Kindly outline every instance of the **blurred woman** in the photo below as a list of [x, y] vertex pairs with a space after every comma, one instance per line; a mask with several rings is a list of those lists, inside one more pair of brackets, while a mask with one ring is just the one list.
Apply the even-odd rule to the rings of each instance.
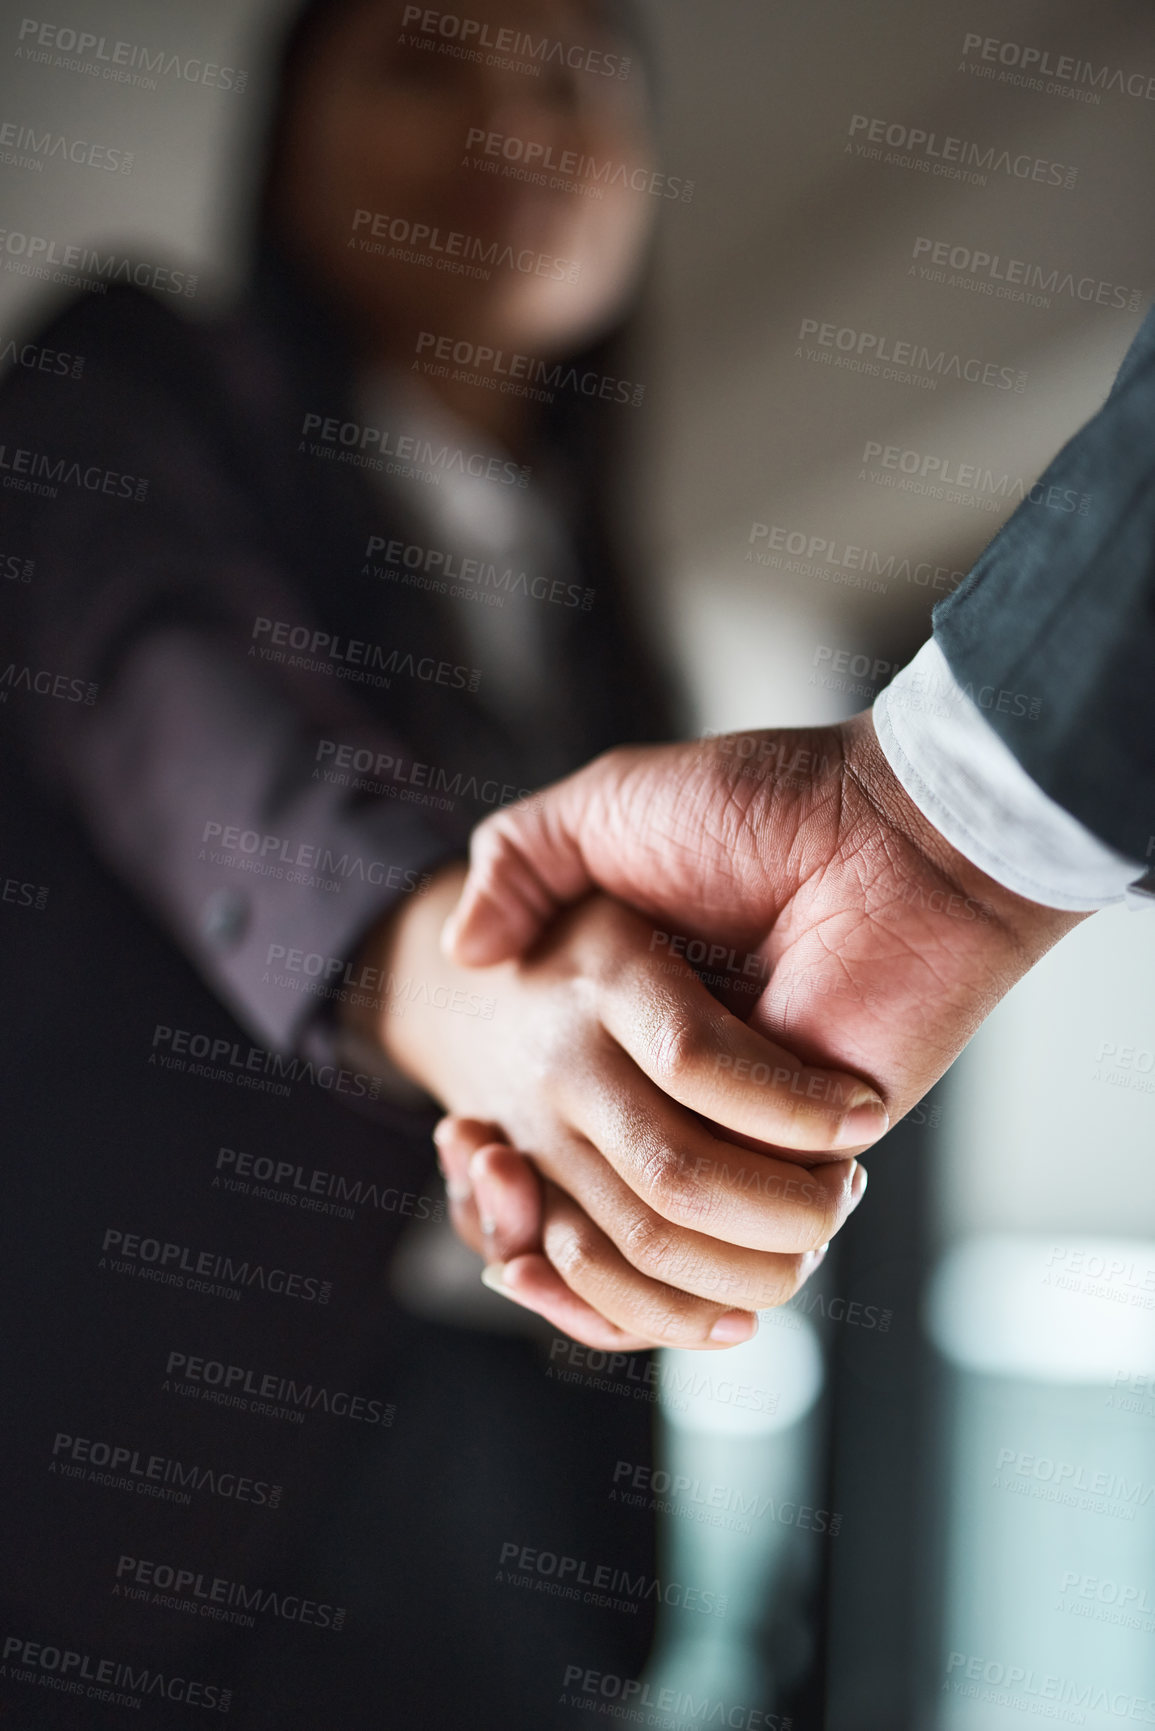
[[[52, 919], [14, 933], [13, 999], [22, 1007], [12, 1077], [22, 1202], [58, 1227], [14, 1244], [6, 1266], [40, 1320], [8, 1348], [31, 1439], [14, 1541], [21, 1621], [159, 1668], [180, 1665], [235, 1689], [230, 1721], [242, 1726], [561, 1725], [568, 1668], [635, 1676], [643, 1663], [652, 1597], [619, 1611], [502, 1576], [506, 1559], [527, 1549], [653, 1578], [649, 1517], [609, 1506], [615, 1463], [648, 1459], [648, 1403], [561, 1381], [540, 1340], [420, 1319], [389, 1298], [383, 1273], [401, 1229], [444, 1213], [430, 1176], [432, 1101], [371, 1034], [385, 1016], [406, 1027], [423, 981], [391, 974], [394, 925], [457, 859], [477, 819], [615, 742], [670, 734], [665, 683], [642, 647], [608, 526], [614, 437], [639, 398], [620, 345], [656, 206], [642, 72], [625, 12], [599, 0], [471, 0], [468, 20], [387, 0], [312, 0], [288, 31], [259, 197], [251, 289], [226, 317], [186, 323], [161, 298], [122, 288], [72, 302], [39, 336], [44, 346], [85, 358], [82, 384], [33, 373], [7, 381], [0, 404], [11, 549], [34, 561], [10, 662], [5, 779], [26, 813], [8, 835], [21, 869], [50, 886]], [[179, 1502], [43, 1481], [43, 1434], [104, 1437], [251, 1488]], [[162, 1567], [208, 1586], [129, 1594]], [[486, 1018], [485, 1004], [445, 1002], [445, 1019]]]

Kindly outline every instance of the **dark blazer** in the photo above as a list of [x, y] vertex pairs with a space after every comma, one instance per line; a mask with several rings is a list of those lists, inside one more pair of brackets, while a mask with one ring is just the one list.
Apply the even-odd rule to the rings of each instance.
[[934, 632], [956, 677], [981, 703], [985, 717], [1041, 788], [1106, 842], [1139, 861], [1155, 855], [1155, 309], [1140, 328], [1103, 408], [1070, 440], [980, 558], [964, 583], [934, 610]]
[[[644, 1660], [652, 1599], [632, 1617], [495, 1583], [505, 1543], [652, 1572], [650, 1517], [608, 1503], [616, 1460], [649, 1460], [649, 1407], [624, 1380], [620, 1396], [556, 1378], [539, 1343], [420, 1322], [390, 1300], [385, 1273], [401, 1228], [444, 1212], [424, 1115], [369, 1104], [370, 1083], [328, 1048], [318, 1003], [265, 980], [270, 942], [343, 958], [390, 902], [455, 853], [491, 803], [464, 793], [449, 812], [314, 777], [321, 738], [443, 770], [462, 787], [537, 785], [615, 741], [668, 733], [671, 716], [594, 513], [573, 514], [575, 558], [596, 598], [589, 611], [543, 603], [542, 638], [560, 722], [515, 731], [466, 688], [404, 673], [372, 686], [250, 655], [258, 618], [456, 668], [466, 658], [426, 592], [363, 574], [370, 537], [411, 539], [402, 493], [391, 518], [358, 470], [300, 449], [306, 414], [349, 416], [351, 367], [337, 332], [282, 271], [270, 270], [234, 317], [192, 325], [144, 294], [117, 290], [73, 303], [35, 339], [44, 351], [82, 358], [81, 378], [18, 368], [0, 390], [0, 472], [6, 509], [0, 685], [0, 786], [6, 806], [0, 922], [11, 1033], [4, 1058], [8, 1161], [0, 1288], [20, 1327], [2, 1331], [10, 1487], [4, 1622], [37, 1640], [232, 1686], [237, 1727], [551, 1725], [567, 1664], [635, 1676]], [[265, 1612], [250, 1627], [122, 1593], [143, 1561], [346, 1610], [343, 1629]], [[185, 1502], [139, 1490], [152, 1457], [221, 1474], [246, 1495], [193, 1491]], [[76, 1702], [37, 1690], [42, 1723], [76, 1724]], [[214, 863], [212, 823], [260, 838]], [[89, 1703], [89, 1724], [118, 1724], [117, 1710]], [[164, 1705], [151, 1700], [143, 1722], [167, 1726]], [[115, 1474], [91, 1466], [126, 1448]]]

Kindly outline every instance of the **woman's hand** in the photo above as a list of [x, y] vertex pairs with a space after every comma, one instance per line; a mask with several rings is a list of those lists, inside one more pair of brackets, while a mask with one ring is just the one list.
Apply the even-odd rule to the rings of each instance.
[[[789, 1300], [862, 1193], [855, 1160], [822, 1152], [837, 1147], [860, 1150], [884, 1131], [887, 1118], [872, 1090], [847, 1074], [804, 1066], [723, 1008], [646, 920], [601, 895], [565, 913], [525, 958], [486, 969], [462, 969], [441, 955], [440, 930], [462, 887], [464, 866], [442, 871], [427, 894], [382, 925], [362, 959], [381, 969], [385, 986], [374, 1008], [358, 1012], [361, 1032], [372, 1034], [392, 1061], [457, 1115], [480, 1124], [476, 1176], [481, 1193], [488, 1162], [517, 1159], [497, 1146], [492, 1127], [532, 1157], [541, 1179], [542, 1250], [548, 1266], [515, 1267], [516, 1254], [540, 1248], [515, 1234], [493, 1252], [506, 1267], [506, 1290], [591, 1344], [726, 1346], [748, 1338], [757, 1327], [753, 1311]], [[455, 1215], [476, 1248], [484, 1245], [478, 1216], [463, 1212], [465, 1175], [456, 1171]], [[812, 1168], [778, 1155], [776, 1137], [811, 1151]], [[526, 1240], [532, 1237], [533, 1199], [526, 1190]], [[723, 1140], [703, 1118], [738, 1140]]]

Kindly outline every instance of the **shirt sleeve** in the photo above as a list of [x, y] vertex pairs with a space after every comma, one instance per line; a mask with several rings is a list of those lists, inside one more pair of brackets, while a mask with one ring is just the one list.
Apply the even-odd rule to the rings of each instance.
[[919, 810], [960, 853], [1006, 888], [1042, 905], [1073, 911], [1092, 911], [1123, 900], [1146, 870], [1145, 864], [1109, 847], [1037, 785], [958, 683], [941, 648], [932, 637], [878, 697], [872, 711], [880, 745], [894, 773]]
[[[7, 382], [0, 396], [0, 448], [13, 475], [46, 452], [60, 480], [7, 493], [12, 541], [35, 560], [12, 659], [6, 710], [35, 776], [82, 825], [96, 853], [167, 932], [242, 1026], [273, 1052], [298, 1053], [332, 1027], [343, 994], [381, 991], [386, 983], [361, 976], [355, 954], [372, 924], [420, 889], [437, 866], [466, 852], [461, 827], [403, 802], [359, 791], [354, 777], [326, 773], [323, 740], [399, 759], [406, 750], [388, 723], [336, 682], [258, 658], [251, 648], [254, 618], [313, 622], [297, 576], [270, 533], [259, 487], [231, 454], [224, 422], [231, 400], [223, 390], [219, 417], [202, 410], [184, 376], [199, 359], [192, 337], [139, 300], [66, 312], [59, 331], [90, 356], [84, 378], [65, 399], [58, 382], [35, 375]], [[44, 670], [80, 701], [39, 697]], [[102, 476], [137, 478], [133, 488], [89, 485]]]

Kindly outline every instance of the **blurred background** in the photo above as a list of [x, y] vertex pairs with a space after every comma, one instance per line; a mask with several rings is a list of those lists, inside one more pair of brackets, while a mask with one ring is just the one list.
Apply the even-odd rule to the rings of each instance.
[[[1149, 211], [1155, 117], [1155, 44], [1145, 3], [921, 1], [642, 0], [656, 59], [663, 168], [687, 187], [663, 206], [637, 377], [646, 388], [620, 484], [644, 524], [648, 610], [690, 685], [699, 730], [832, 721], [860, 710], [929, 633], [929, 617], [1062, 443], [1098, 405], [1155, 292], [1155, 223]], [[717, 1565], [774, 1612], [711, 1655], [659, 1650], [655, 1674], [737, 1677], [745, 1639], [778, 1677], [807, 1678], [797, 1724], [847, 1731], [989, 1731], [1038, 1715], [1097, 1728], [1155, 1719], [1155, 916], [1113, 909], [1081, 927], [1010, 995], [932, 1097], [872, 1155], [870, 1199], [829, 1258], [803, 1312], [761, 1331], [784, 1400], [775, 1437], [712, 1433], [670, 1409], [665, 1450], [675, 1470], [790, 1486], [840, 1521], [798, 1560], [747, 1543]], [[165, 44], [250, 73], [243, 92], [167, 80], [163, 99], [17, 57], [18, 20], [4, 25], [0, 120], [87, 137], [133, 157], [127, 173], [1, 150], [0, 334], [5, 343], [40, 320], [49, 286], [24, 273], [19, 234], [105, 247], [197, 273], [188, 315], [208, 314], [232, 290], [238, 175], [262, 119], [262, 68], [282, 7], [265, 0], [174, 0], [162, 10]], [[83, 28], [151, 42], [159, 15], [145, 0], [88, 0]], [[786, 1616], [796, 1570], [820, 1596], [816, 1616]], [[946, 137], [974, 146], [965, 178], [939, 172]], [[1022, 68], [1027, 48], [1070, 61], [1063, 79]], [[712, 1542], [671, 1519], [669, 1546]]]

